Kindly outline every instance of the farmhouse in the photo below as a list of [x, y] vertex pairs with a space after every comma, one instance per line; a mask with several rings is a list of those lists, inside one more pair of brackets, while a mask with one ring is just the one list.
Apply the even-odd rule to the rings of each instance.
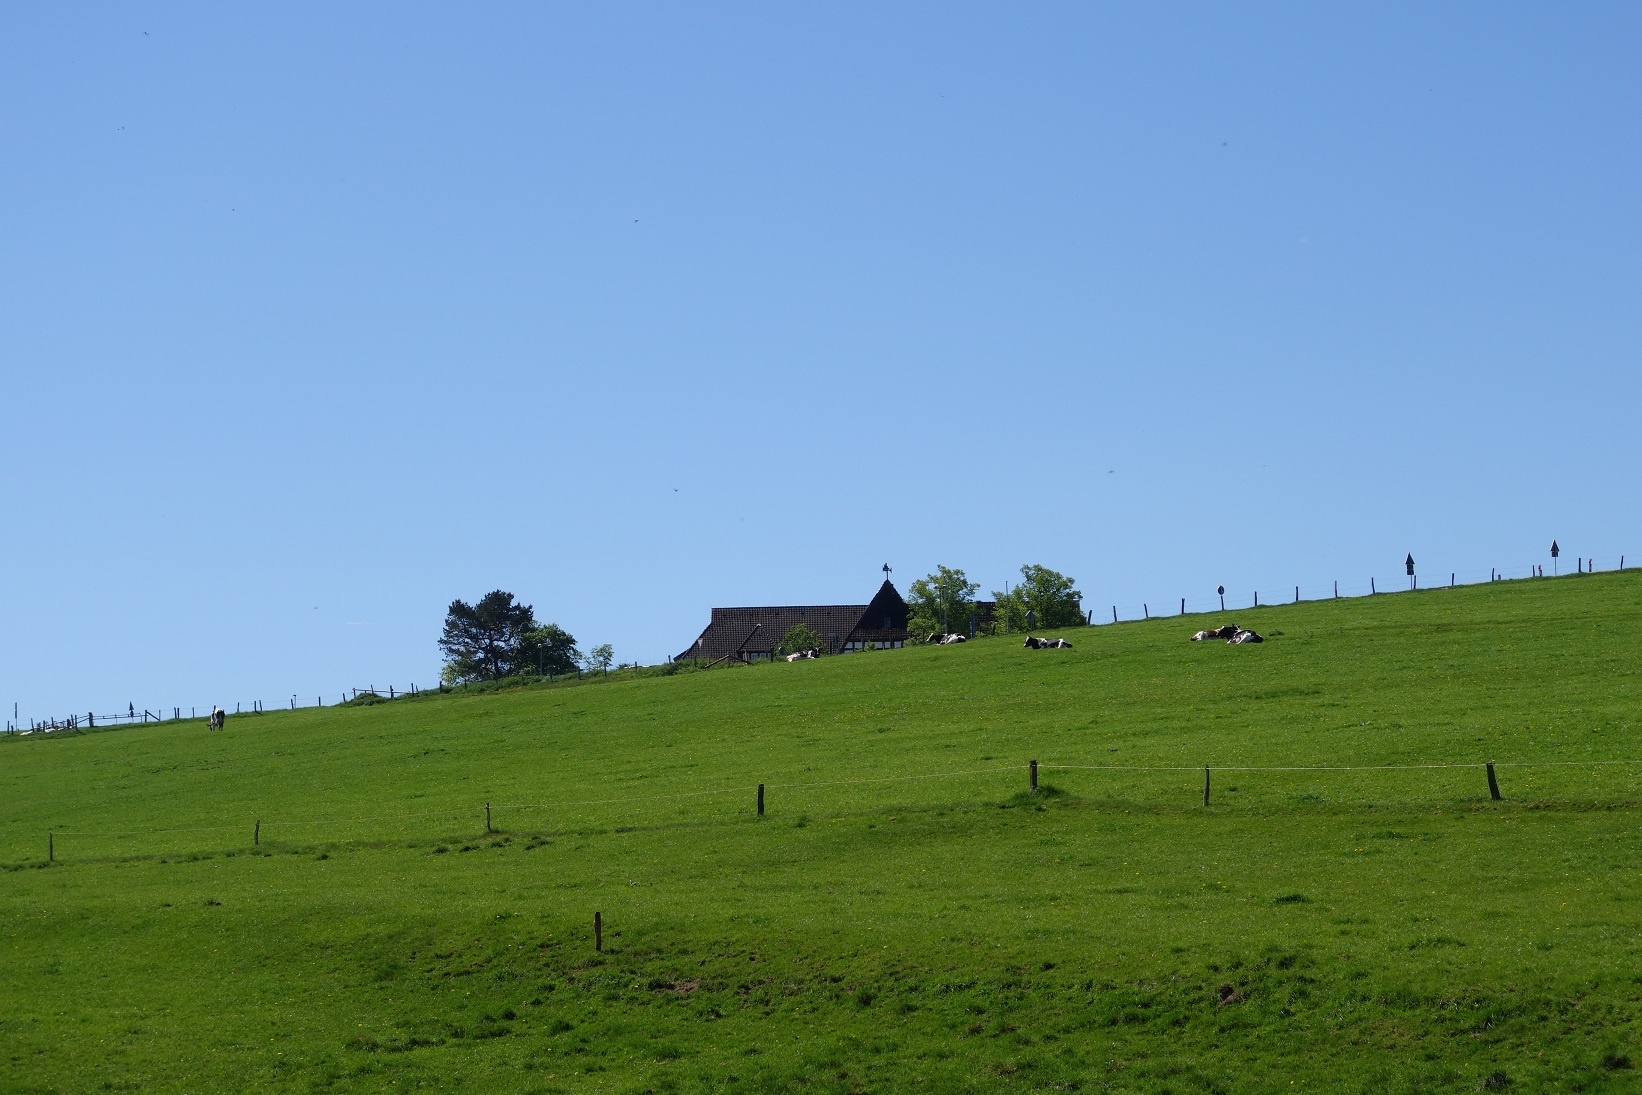
[[694, 659], [708, 661], [724, 659], [747, 661], [771, 658], [788, 629], [801, 624], [824, 639], [827, 654], [863, 650], [868, 642], [880, 647], [902, 647], [907, 639], [908, 606], [890, 581], [885, 580], [869, 603], [858, 605], [712, 608], [709, 625], [689, 648], [679, 654], [675, 660]]

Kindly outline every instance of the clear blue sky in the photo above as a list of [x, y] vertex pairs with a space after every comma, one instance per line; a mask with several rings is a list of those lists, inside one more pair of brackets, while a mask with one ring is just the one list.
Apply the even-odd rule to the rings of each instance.
[[3, 371], [0, 688], [26, 720], [77, 711], [335, 697], [346, 686], [434, 681], [445, 606], [501, 587], [619, 660], [659, 661], [692, 641], [712, 605], [865, 602], [889, 562], [900, 585], [944, 562], [995, 590], [1028, 562], [1073, 574], [1098, 617], [1205, 600], [1224, 582], [1236, 603], [1400, 578], [1410, 550], [1430, 580], [1540, 562], [1553, 536], [1573, 555], [1642, 561], [1637, 438], [1642, 340], [1642, 9], [1633, 4], [1315, 5], [350, 5], [13, 4], [0, 14], [0, 367]]

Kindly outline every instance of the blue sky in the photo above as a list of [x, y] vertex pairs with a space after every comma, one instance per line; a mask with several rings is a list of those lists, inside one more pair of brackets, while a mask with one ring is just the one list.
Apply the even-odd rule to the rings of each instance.
[[501, 587], [619, 660], [659, 661], [690, 643], [713, 605], [865, 602], [889, 562], [899, 585], [946, 563], [994, 590], [1029, 562], [1073, 574], [1098, 617], [1207, 601], [1222, 582], [1236, 602], [1393, 581], [1410, 551], [1429, 581], [1545, 562], [1550, 540], [1605, 567], [1642, 553], [1635, 432], [1642, 399], [1642, 139], [1642, 9], [1627, 4], [1374, 5], [396, 5], [13, 5], [0, 14], [0, 392], [3, 396], [0, 687], [25, 720], [94, 709], [332, 698], [345, 687], [432, 682], [445, 606]]

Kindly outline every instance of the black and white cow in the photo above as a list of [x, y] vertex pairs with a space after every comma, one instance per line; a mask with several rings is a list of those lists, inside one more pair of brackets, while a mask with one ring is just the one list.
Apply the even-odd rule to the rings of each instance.
[[812, 648], [805, 650], [796, 652], [786, 655], [786, 661], [792, 663], [801, 660], [813, 660], [819, 658], [819, 650]]
[[1261, 635], [1251, 630], [1240, 630], [1227, 640], [1229, 645], [1238, 645], [1252, 643], [1261, 643], [1265, 641]]
[[226, 711], [220, 707], [214, 705], [208, 720], [208, 730], [216, 731], [224, 728], [226, 716]]
[[1199, 631], [1193, 635], [1191, 641], [1205, 641], [1215, 639], [1229, 639], [1238, 633], [1241, 629], [1233, 622], [1216, 629]]
[[1023, 646], [1032, 649], [1047, 649], [1051, 648], [1062, 649], [1070, 649], [1072, 644], [1066, 640], [1057, 638], [1051, 639], [1042, 639], [1028, 636]]

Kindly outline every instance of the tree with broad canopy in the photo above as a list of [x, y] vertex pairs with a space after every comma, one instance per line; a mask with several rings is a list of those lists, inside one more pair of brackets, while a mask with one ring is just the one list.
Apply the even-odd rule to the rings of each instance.
[[933, 632], [967, 633], [974, 603], [974, 593], [980, 588], [978, 583], [969, 582], [963, 570], [938, 565], [936, 572], [914, 581], [909, 588], [909, 611], [908, 634], [913, 642], [922, 642]]
[[[1037, 564], [1021, 566], [1021, 584], [1007, 593], [993, 592], [995, 603], [995, 628], [1001, 632], [1006, 624], [1010, 631], [1025, 631], [1030, 627], [1047, 630], [1077, 626], [1086, 622], [1081, 607], [1081, 594], [1076, 588], [1074, 579]], [[1027, 618], [1029, 611], [1033, 615], [1030, 625]]]
[[532, 606], [516, 602], [512, 593], [496, 589], [471, 606], [460, 599], [451, 602], [438, 645], [447, 660], [440, 679], [453, 683], [485, 681], [532, 672], [573, 672], [578, 659], [574, 638], [555, 624], [537, 625]]

